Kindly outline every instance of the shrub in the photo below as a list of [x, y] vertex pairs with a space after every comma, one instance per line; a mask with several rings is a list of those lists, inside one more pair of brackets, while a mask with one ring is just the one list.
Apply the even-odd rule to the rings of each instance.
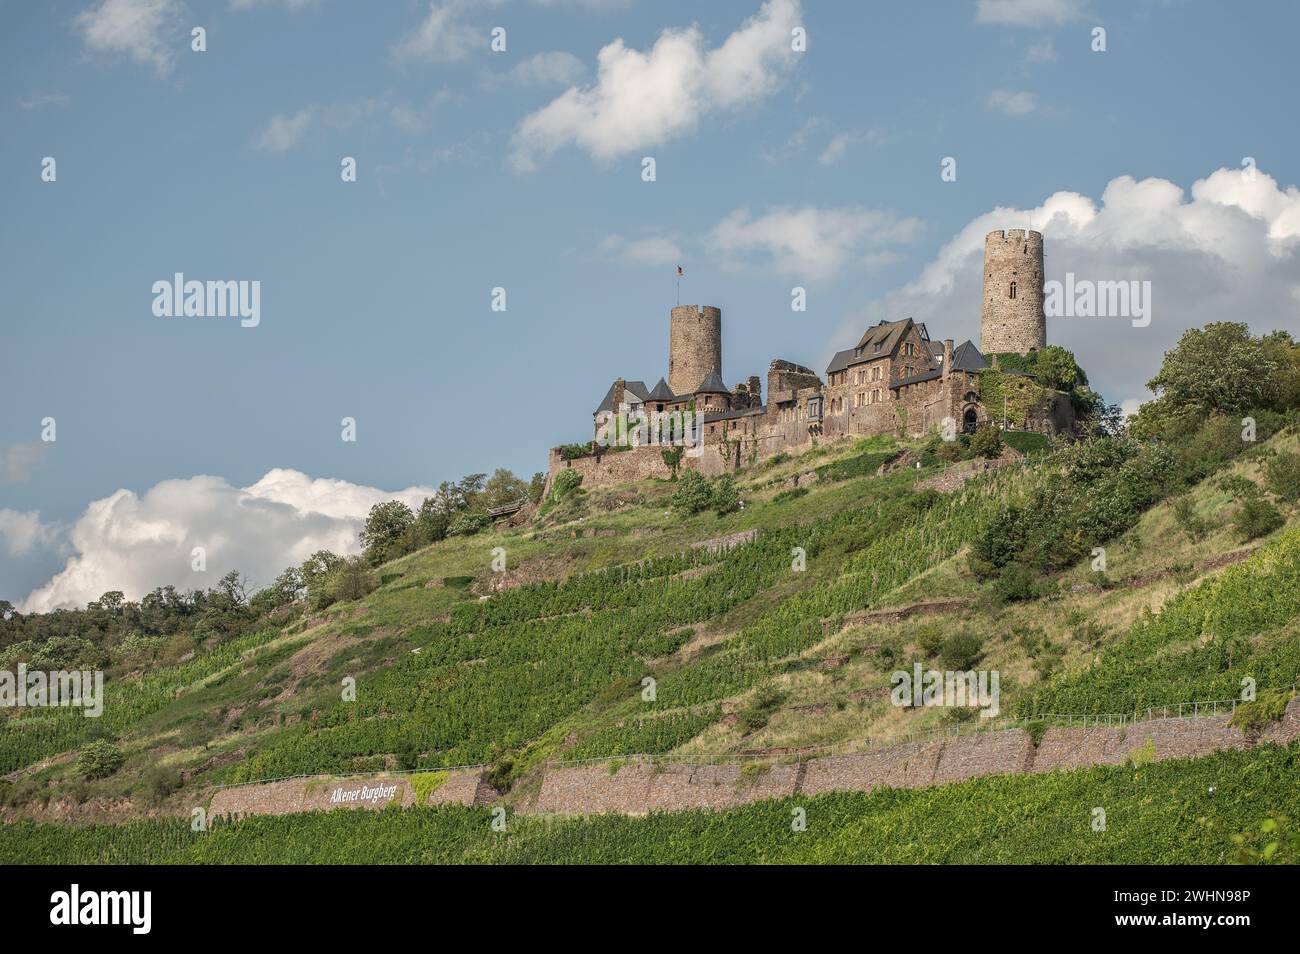
[[1269, 724], [1281, 720], [1284, 716], [1290, 696], [1289, 691], [1275, 690], [1262, 690], [1254, 701], [1242, 704], [1236, 707], [1230, 720], [1231, 725], [1247, 733], [1257, 732]]
[[1265, 483], [1270, 492], [1288, 503], [1293, 504], [1300, 500], [1300, 455], [1293, 452], [1283, 452], [1278, 454], [1265, 465]]
[[1265, 499], [1247, 499], [1233, 519], [1234, 528], [1244, 541], [1249, 541], [1268, 534], [1280, 527], [1285, 522], [1285, 518], [1277, 508]]
[[1003, 448], [1003, 442], [1001, 430], [989, 425], [983, 425], [977, 428], [971, 439], [971, 450], [975, 456], [993, 460], [1001, 455]]
[[561, 501], [579, 487], [582, 482], [582, 476], [572, 469], [565, 469], [556, 474], [552, 484], [550, 497], [552, 501]]
[[79, 754], [76, 764], [78, 773], [88, 780], [108, 777], [117, 772], [125, 761], [125, 756], [118, 748], [108, 741], [98, 740], [89, 743]]
[[471, 511], [459, 514], [450, 521], [447, 532], [449, 536], [471, 536], [486, 528], [491, 522], [485, 513]]
[[779, 708], [786, 698], [785, 694], [775, 687], [768, 685], [759, 689], [751, 700], [737, 712], [738, 724], [745, 734], [750, 734], [766, 726], [772, 716]]
[[717, 478], [713, 483], [710, 493], [713, 510], [719, 516], [724, 516], [738, 510], [740, 501], [739, 492], [733, 476], [728, 473]]
[[944, 670], [961, 671], [971, 670], [983, 657], [983, 642], [979, 636], [971, 632], [964, 632], [951, 635], [944, 641], [939, 650], [939, 658]]
[[327, 591], [333, 602], [357, 600], [377, 589], [377, 581], [366, 565], [362, 557], [352, 557], [347, 560], [331, 574], [331, 578], [327, 586]]
[[1187, 537], [1193, 541], [1200, 541], [1206, 536], [1211, 528], [1209, 522], [1197, 515], [1190, 497], [1184, 496], [1175, 502], [1173, 506], [1173, 514], [1177, 524]]
[[698, 471], [688, 470], [679, 479], [678, 484], [670, 498], [670, 506], [680, 514], [685, 515], [697, 514], [712, 506], [712, 493], [707, 480]]
[[807, 495], [808, 491], [807, 487], [794, 487], [777, 493], [773, 498], [773, 502], [776, 503], [795, 499]]
[[960, 442], [955, 440], [951, 441], [941, 441], [938, 447], [934, 450], [935, 457], [944, 462], [951, 463], [956, 462], [962, 459], [964, 455], [963, 448]]

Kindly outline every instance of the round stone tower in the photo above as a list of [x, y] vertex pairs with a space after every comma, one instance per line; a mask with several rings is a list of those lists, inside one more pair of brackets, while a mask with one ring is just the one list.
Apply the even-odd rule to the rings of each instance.
[[980, 350], [985, 354], [1004, 353], [1025, 353], [1046, 347], [1046, 327], [1043, 284], [1043, 244], [1041, 232], [1013, 229], [987, 233], [985, 241]]
[[721, 308], [711, 306], [679, 305], [671, 309], [669, 355], [668, 385], [675, 395], [692, 394], [712, 370], [721, 374]]

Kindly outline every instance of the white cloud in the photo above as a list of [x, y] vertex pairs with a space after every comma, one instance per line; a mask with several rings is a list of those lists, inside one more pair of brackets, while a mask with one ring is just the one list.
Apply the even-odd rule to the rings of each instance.
[[276, 153], [282, 153], [294, 147], [301, 139], [313, 122], [317, 114], [317, 106], [308, 106], [292, 115], [278, 114], [272, 117], [267, 126], [254, 142], [257, 148]]
[[1051, 62], [1057, 60], [1057, 54], [1052, 37], [1046, 37], [1042, 41], [1030, 45], [1027, 49], [1026, 54], [1028, 59], [1033, 62]]
[[463, 16], [468, 5], [464, 0], [450, 0], [440, 3], [435, 1], [430, 4], [428, 13], [418, 26], [404, 36], [392, 49], [392, 56], [399, 61], [419, 60], [440, 63], [453, 63], [465, 60], [476, 50], [489, 51], [489, 37], [486, 32], [466, 23]]
[[128, 54], [136, 63], [152, 65], [159, 74], [166, 74], [173, 68], [176, 44], [174, 33], [178, 33], [180, 6], [176, 0], [103, 0], [98, 5], [82, 12], [74, 18], [73, 25], [80, 32], [87, 47], [92, 51]]
[[977, 22], [996, 25], [1019, 26], [1059, 25], [1079, 19], [1085, 12], [1085, 3], [1081, 0], [977, 0]]
[[37, 466], [43, 461], [49, 450], [50, 443], [42, 441], [31, 441], [12, 445], [5, 449], [3, 470], [5, 483], [18, 483], [26, 481]]
[[51, 530], [41, 523], [38, 511], [21, 512], [6, 508], [0, 508], [0, 541], [11, 556], [22, 556], [39, 544], [44, 546], [50, 538]]
[[1032, 209], [997, 208], [975, 218], [959, 231], [913, 281], [844, 319], [826, 355], [858, 338], [865, 327], [881, 319], [911, 316], [927, 323], [932, 336], [979, 341], [983, 237], [994, 229], [1030, 227], [1044, 234], [1046, 280], [1064, 281], [1068, 271], [1078, 279], [1097, 281], [1151, 281], [1152, 320], [1144, 329], [1125, 319], [1048, 318], [1048, 341], [1072, 349], [1094, 383], [1110, 401], [1134, 398], [1158, 369], [1163, 355], [1186, 329], [1224, 320], [1247, 320], [1257, 334], [1280, 328], [1300, 336], [1300, 193], [1294, 185], [1283, 189], [1266, 173], [1221, 169], [1192, 185], [1190, 199], [1179, 185], [1156, 177], [1139, 181], [1125, 175], [1111, 180], [1098, 201], [1074, 192], [1057, 192]]
[[778, 208], [755, 219], [747, 209], [739, 209], [726, 216], [711, 232], [709, 245], [737, 264], [756, 253], [782, 273], [810, 280], [829, 278], [850, 262], [857, 254], [870, 247], [880, 252], [884, 246], [916, 240], [924, 226], [917, 218], [899, 218], [891, 213], [857, 208], [821, 208], [806, 206], [799, 208]]
[[603, 47], [597, 56], [597, 78], [594, 85], [571, 89], [522, 121], [515, 131], [511, 164], [519, 171], [526, 171], [568, 144], [584, 149], [597, 161], [606, 162], [640, 149], [664, 143], [695, 128], [702, 117], [752, 103], [771, 94], [784, 80], [797, 55], [791, 49], [791, 30], [799, 24], [799, 0], [766, 0], [761, 9], [715, 49], [709, 50], [698, 27], [664, 30], [648, 53], [629, 48], [620, 37]]
[[682, 250], [673, 240], [663, 237], [650, 237], [630, 240], [618, 235], [610, 235], [600, 242], [600, 252], [606, 256], [633, 265], [660, 266], [679, 264], [684, 260]]
[[818, 159], [819, 164], [825, 166], [832, 165], [842, 159], [847, 153], [851, 138], [848, 134], [841, 133], [834, 136], [820, 155]]
[[1037, 94], [1026, 91], [1014, 91], [999, 89], [990, 93], [986, 101], [987, 108], [1012, 116], [1020, 116], [1030, 114], [1036, 110], [1038, 103]]
[[536, 54], [523, 60], [506, 72], [484, 74], [483, 85], [490, 88], [506, 83], [518, 86], [534, 88], [573, 85], [585, 75], [586, 67], [576, 55], [562, 51], [550, 51]]
[[28, 111], [43, 108], [47, 106], [63, 107], [67, 106], [71, 99], [70, 95], [59, 92], [41, 92], [18, 97], [17, 104], [21, 110]]
[[293, 11], [317, 7], [320, 0], [231, 0], [231, 8], [235, 10], [245, 10], [260, 6], [278, 5]]
[[[358, 550], [357, 535], [372, 504], [398, 498], [414, 508], [435, 490], [417, 486], [393, 493], [336, 479], [312, 479], [296, 470], [274, 469], [250, 487], [239, 488], [216, 476], [201, 476], [160, 482], [140, 496], [125, 489], [90, 504], [68, 534], [71, 553], [63, 570], [25, 598], [23, 612], [44, 612], [60, 607], [80, 606], [110, 590], [122, 590], [129, 599], [136, 599], [160, 585], [172, 584], [183, 590], [213, 585], [222, 574], [236, 568], [257, 584], [268, 584], [284, 567], [298, 563], [320, 548], [347, 555]], [[19, 515], [1, 524], [6, 539], [24, 541], [31, 535], [31, 515]], [[199, 574], [191, 570], [193, 547], [205, 547], [208, 571]]]

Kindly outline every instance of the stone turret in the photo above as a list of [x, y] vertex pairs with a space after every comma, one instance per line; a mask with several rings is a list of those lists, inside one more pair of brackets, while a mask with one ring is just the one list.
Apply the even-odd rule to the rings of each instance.
[[985, 244], [980, 349], [985, 355], [1000, 353], [1026, 353], [1046, 347], [1046, 327], [1043, 285], [1043, 240], [1040, 232], [1020, 229], [992, 231], [986, 237]]

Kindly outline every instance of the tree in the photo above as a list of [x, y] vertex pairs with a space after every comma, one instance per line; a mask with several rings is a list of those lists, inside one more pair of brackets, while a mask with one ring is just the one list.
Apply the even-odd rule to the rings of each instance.
[[1272, 406], [1279, 395], [1278, 365], [1279, 342], [1269, 346], [1252, 336], [1247, 325], [1239, 322], [1209, 323], [1204, 329], [1190, 329], [1183, 334], [1175, 348], [1165, 354], [1161, 370], [1146, 384], [1157, 396], [1157, 403], [1162, 402], [1179, 415], [1186, 413], [1200, 417], [1216, 411], [1233, 414], [1252, 409]]
[[724, 474], [714, 481], [711, 490], [711, 502], [715, 513], [719, 516], [724, 516], [733, 512], [739, 508], [740, 496], [734, 477], [730, 474]]
[[498, 468], [483, 486], [483, 503], [485, 507], [490, 508], [513, 503], [528, 496], [530, 489], [528, 484], [505, 468]]
[[372, 506], [360, 536], [360, 540], [367, 559], [373, 567], [378, 565], [391, 557], [391, 551], [415, 521], [415, 515], [405, 503], [394, 499]]
[[990, 425], [980, 425], [972, 436], [970, 446], [975, 456], [994, 459], [1001, 455], [1003, 448], [1003, 443], [1000, 429]]
[[531, 503], [536, 504], [540, 503], [544, 494], [545, 480], [545, 475], [539, 471], [533, 474], [528, 491], [528, 496]]
[[707, 480], [697, 470], [687, 470], [680, 476], [676, 488], [670, 498], [670, 505], [681, 515], [694, 515], [710, 507], [712, 503], [712, 493]]
[[429, 497], [423, 501], [417, 514], [413, 528], [417, 541], [417, 546], [422, 546], [443, 540], [447, 535], [450, 516], [437, 497]]
[[1087, 385], [1087, 376], [1078, 365], [1072, 352], [1057, 345], [1049, 345], [1036, 353], [1034, 367], [1034, 374], [1043, 386], [1064, 392], [1070, 392], [1079, 387]]

